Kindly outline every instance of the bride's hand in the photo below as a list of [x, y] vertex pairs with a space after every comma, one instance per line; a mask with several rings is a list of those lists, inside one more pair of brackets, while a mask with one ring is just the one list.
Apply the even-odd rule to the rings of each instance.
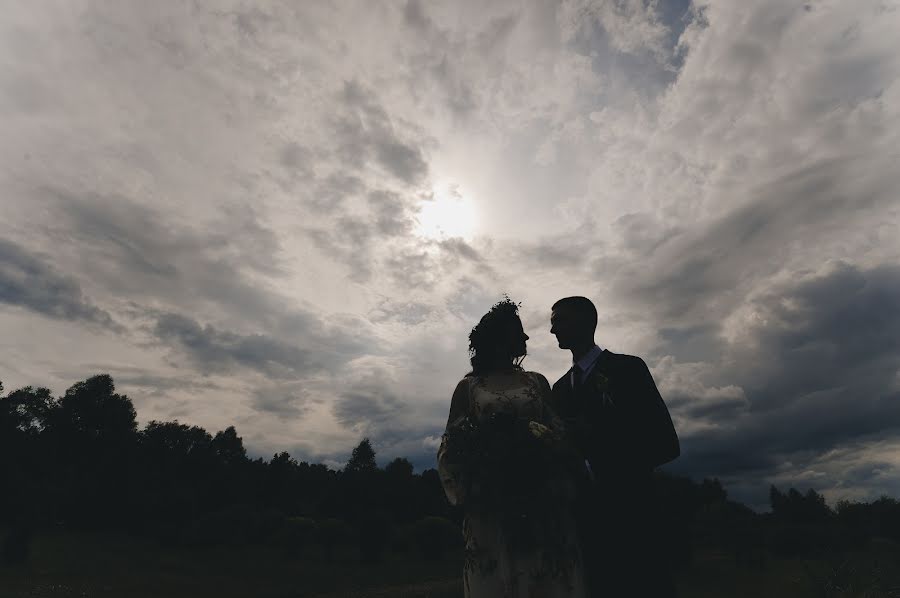
[[550, 439], [553, 433], [549, 427], [537, 421], [528, 421], [528, 430], [531, 435], [539, 440]]

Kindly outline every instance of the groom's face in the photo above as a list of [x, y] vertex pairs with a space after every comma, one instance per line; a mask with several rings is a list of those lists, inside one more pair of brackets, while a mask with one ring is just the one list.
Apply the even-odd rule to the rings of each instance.
[[571, 349], [574, 343], [578, 338], [581, 331], [578, 320], [572, 312], [573, 311], [563, 308], [561, 309], [554, 309], [551, 314], [551, 328], [550, 332], [556, 336], [559, 348], [564, 349]]

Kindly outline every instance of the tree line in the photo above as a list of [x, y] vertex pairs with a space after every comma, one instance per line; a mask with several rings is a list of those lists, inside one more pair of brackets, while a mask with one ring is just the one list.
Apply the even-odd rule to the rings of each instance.
[[[461, 554], [461, 511], [448, 505], [435, 469], [415, 473], [409, 460], [399, 457], [379, 468], [371, 442], [363, 438], [341, 470], [297, 460], [284, 451], [268, 459], [250, 459], [234, 426], [212, 434], [202, 428], [173, 421], [151, 421], [139, 429], [132, 400], [116, 391], [110, 375], [97, 375], [73, 385], [59, 398], [46, 388], [23, 387], [5, 394], [0, 382], [0, 527], [3, 561], [26, 561], [33, 533], [50, 529], [125, 531], [146, 536], [165, 544], [194, 546], [263, 543], [278, 547], [288, 555], [329, 560], [346, 559], [376, 562], [393, 553], [429, 559]], [[659, 517], [671, 546], [672, 566], [688, 566], [696, 548], [729, 552], [738, 563], [762, 567], [768, 555], [801, 555], [818, 551], [857, 548], [882, 537], [900, 543], [900, 504], [887, 496], [871, 503], [841, 502], [833, 510], [819, 493], [770, 488], [771, 513], [758, 513], [729, 498], [717, 479], [696, 481], [659, 472], [655, 488], [664, 512]]]

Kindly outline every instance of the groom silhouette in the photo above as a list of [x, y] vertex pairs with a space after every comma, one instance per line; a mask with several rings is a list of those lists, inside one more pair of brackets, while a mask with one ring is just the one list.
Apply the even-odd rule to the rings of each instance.
[[552, 386], [552, 406], [566, 424], [574, 443], [585, 460], [585, 475], [579, 493], [579, 533], [592, 596], [615, 597], [666, 597], [675, 595], [675, 589], [661, 550], [661, 524], [653, 494], [653, 469], [680, 456], [679, 442], [670, 416], [644, 361], [636, 356], [613, 353], [598, 346], [594, 340], [598, 312], [592, 302], [584, 297], [566, 297], [552, 305], [551, 332], [557, 337], [559, 348], [572, 351], [573, 367]]

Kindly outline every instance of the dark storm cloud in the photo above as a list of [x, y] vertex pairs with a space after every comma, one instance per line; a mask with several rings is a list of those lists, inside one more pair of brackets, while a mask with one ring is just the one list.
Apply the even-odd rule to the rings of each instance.
[[210, 325], [203, 326], [194, 319], [174, 313], [160, 315], [152, 332], [162, 341], [178, 349], [201, 371], [226, 371], [235, 365], [243, 366], [276, 378], [289, 378], [318, 371], [325, 365], [323, 356], [313, 351], [287, 343], [263, 334], [242, 335], [226, 330], [220, 330]]
[[[438, 420], [430, 418], [425, 420], [415, 415], [417, 410], [413, 403], [425, 397], [409, 396], [402, 392], [402, 388], [386, 369], [378, 366], [363, 367], [359, 370], [348, 372], [345, 388], [331, 404], [331, 410], [336, 420], [343, 426], [356, 433], [360, 440], [365, 436], [370, 438], [377, 453], [379, 462], [384, 463], [395, 457], [409, 458], [417, 468], [434, 467], [436, 447], [432, 447], [429, 441], [439, 437], [443, 431], [444, 415]], [[334, 456], [335, 461], [345, 462], [349, 457], [349, 453]]]
[[248, 278], [257, 275], [279, 276], [282, 270], [280, 245], [272, 231], [259, 222], [249, 207], [222, 206], [215, 223], [194, 223], [167, 217], [164, 213], [121, 197], [105, 197], [53, 191], [50, 205], [53, 218], [43, 225], [54, 244], [57, 259], [74, 260], [73, 268], [90, 273], [91, 282], [118, 296], [139, 297], [142, 303], [151, 299], [199, 306], [212, 303], [240, 314], [244, 318], [266, 321], [285, 312], [284, 304]]
[[745, 415], [748, 408], [748, 403], [743, 393], [736, 387], [705, 389], [701, 395], [675, 392], [667, 392], [665, 398], [668, 408], [683, 418], [694, 420], [704, 420], [716, 422], [722, 422], [733, 421], [737, 418]]
[[59, 272], [47, 263], [46, 258], [34, 254], [22, 247], [8, 240], [0, 239], [0, 303], [22, 307], [52, 318], [91, 323], [106, 328], [119, 330], [118, 326], [107, 312], [99, 308], [83, 295], [81, 287], [76, 278]]
[[433, 445], [435, 439], [439, 439], [444, 430], [443, 421], [440, 426], [434, 425], [428, 426], [418, 422], [396, 422], [382, 427], [378, 433], [375, 446], [380, 462], [386, 462], [395, 457], [402, 457], [407, 459], [413, 464], [414, 468], [420, 471], [427, 468], [435, 468], [437, 447]]
[[648, 356], [656, 356], [677, 355], [680, 360], [693, 362], [698, 361], [716, 361], [722, 354], [725, 344], [721, 336], [721, 322], [701, 322], [703, 323], [678, 326], [668, 326], [658, 329], [659, 343], [648, 352]]
[[829, 273], [776, 289], [752, 303], [757, 312], [756, 322], [708, 377], [735, 384], [743, 390], [748, 404], [722, 402], [717, 409], [705, 410], [703, 401], [673, 396], [672, 406], [675, 416], [704, 421], [714, 427], [684, 436], [684, 454], [675, 467], [697, 474], [730, 476], [746, 471], [770, 474], [775, 466], [787, 460], [803, 463], [848, 443], [890, 437], [900, 431], [900, 289], [900, 267], [892, 265], [866, 269], [839, 263]]
[[164, 278], [179, 277], [179, 268], [187, 254], [197, 255], [196, 259], [204, 261], [204, 267], [215, 266], [233, 268], [245, 268], [270, 274], [280, 274], [278, 256], [281, 250], [279, 241], [273, 231], [261, 223], [249, 205], [220, 205], [219, 223], [203, 231], [190, 225], [199, 223], [175, 223], [160, 211], [134, 202], [125, 197], [77, 196], [65, 191], [57, 191], [58, 205], [65, 222], [62, 234], [69, 233], [86, 245], [102, 246], [104, 253], [114, 254], [118, 266], [130, 273]]
[[282, 417], [298, 418], [303, 416], [308, 412], [309, 406], [307, 393], [303, 384], [292, 382], [277, 384], [268, 384], [262, 387], [254, 389], [251, 393], [250, 407], [259, 412], [271, 414]]
[[888, 157], [871, 155], [864, 159], [824, 160], [775, 180], [759, 188], [750, 200], [706, 228], [690, 230], [660, 243], [660, 235], [632, 236], [632, 251], [649, 255], [650, 259], [633, 261], [624, 265], [617, 274], [616, 286], [628, 300], [642, 302], [668, 321], [721, 314], [738, 303], [761, 281], [776, 273], [789, 255], [795, 239], [807, 239], [812, 243], [838, 233], [849, 225], [858, 222], [872, 209], [893, 200], [892, 179], [897, 179], [897, 174], [868, 176], [874, 163], [882, 162]]
[[331, 410], [336, 420], [342, 425], [359, 433], [376, 435], [380, 438], [382, 430], [398, 423], [404, 415], [405, 401], [399, 396], [397, 383], [384, 367], [377, 365], [364, 365], [348, 370], [342, 388], [331, 404]]
[[[156, 318], [154, 332], [159, 339], [188, 356], [190, 362], [205, 371], [220, 371], [235, 363], [278, 378], [298, 377], [320, 369], [325, 358], [339, 364], [349, 355], [377, 349], [378, 342], [358, 327], [354, 332], [339, 325], [328, 325], [314, 314], [271, 292], [254, 280], [258, 274], [278, 274], [280, 265], [278, 254], [280, 248], [271, 231], [259, 223], [248, 209], [224, 209], [221, 225], [206, 233], [164, 219], [159, 212], [121, 200], [115, 201], [98, 198], [70, 198], [57, 212], [61, 217], [50, 226], [51, 234], [62, 243], [74, 238], [78, 243], [78, 256], [91, 273], [92, 282], [102, 283], [115, 294], [134, 298], [128, 311], [137, 319]], [[240, 318], [242, 325], [260, 330], [257, 334], [240, 334], [210, 324], [202, 326], [192, 318], [171, 313], [160, 315], [152, 302], [207, 310], [212, 305]], [[344, 240], [369, 233], [365, 223], [350, 224]], [[327, 355], [321, 356], [319, 347], [328, 347]], [[214, 317], [221, 319], [223, 314], [217, 310]]]
[[382, 389], [374, 388], [341, 393], [339, 397], [334, 401], [333, 412], [338, 422], [349, 428], [362, 428], [367, 430], [378, 427], [390, 421], [391, 417], [402, 409], [405, 404], [398, 397], [381, 393]]
[[[804, 396], [814, 392], [845, 388], [851, 384], [859, 391], [866, 390], [865, 394], [883, 393], [896, 386], [895, 376], [900, 362], [900, 267], [891, 265], [865, 270], [840, 262], [830, 274], [806, 281], [795, 289], [781, 293], [779, 288], [756, 302], [766, 325], [760, 327], [752, 339], [755, 345], [769, 351], [745, 351], [738, 354], [742, 362], [754, 368], [736, 379], [743, 387], [757, 391], [761, 398], [754, 403], [757, 409], [777, 408], [783, 396]], [[854, 400], [858, 409], [865, 403], [865, 396]], [[788, 361], [790, 368], [782, 367], [781, 360]]]
[[[141, 388], [140, 394], [163, 394], [167, 391], [174, 390], [183, 390], [187, 391], [217, 389], [222, 388], [219, 384], [206, 377], [198, 377], [194, 375], [177, 375], [169, 374], [165, 375], [143, 368], [131, 366], [112, 366], [108, 364], [97, 363], [93, 364], [87, 364], [83, 367], [90, 371], [105, 372], [110, 374], [114, 379], [117, 385]], [[73, 375], [58, 371], [57, 375], [62, 378], [74, 379], [83, 374], [83, 372]]]
[[190, 399], [184, 398], [211, 391], [227, 392], [231, 386], [228, 382], [224, 386], [207, 376], [198, 375], [193, 371], [184, 373], [166, 372], [134, 366], [112, 365], [98, 362], [61, 368], [51, 372], [57, 379], [66, 381], [66, 385], [86, 378], [93, 373], [106, 373], [112, 376], [118, 388], [123, 389], [132, 398], [139, 416], [142, 420], [146, 419], [150, 410], [164, 413], [163, 417], [172, 418], [195, 414], [190, 408]]
[[338, 155], [349, 163], [359, 167], [371, 158], [387, 172], [403, 182], [412, 185], [420, 183], [428, 174], [428, 165], [419, 147], [415, 142], [403, 138], [398, 130], [398, 126], [378, 100], [376, 94], [354, 81], [345, 82], [340, 98], [347, 109], [336, 125], [339, 144]]

